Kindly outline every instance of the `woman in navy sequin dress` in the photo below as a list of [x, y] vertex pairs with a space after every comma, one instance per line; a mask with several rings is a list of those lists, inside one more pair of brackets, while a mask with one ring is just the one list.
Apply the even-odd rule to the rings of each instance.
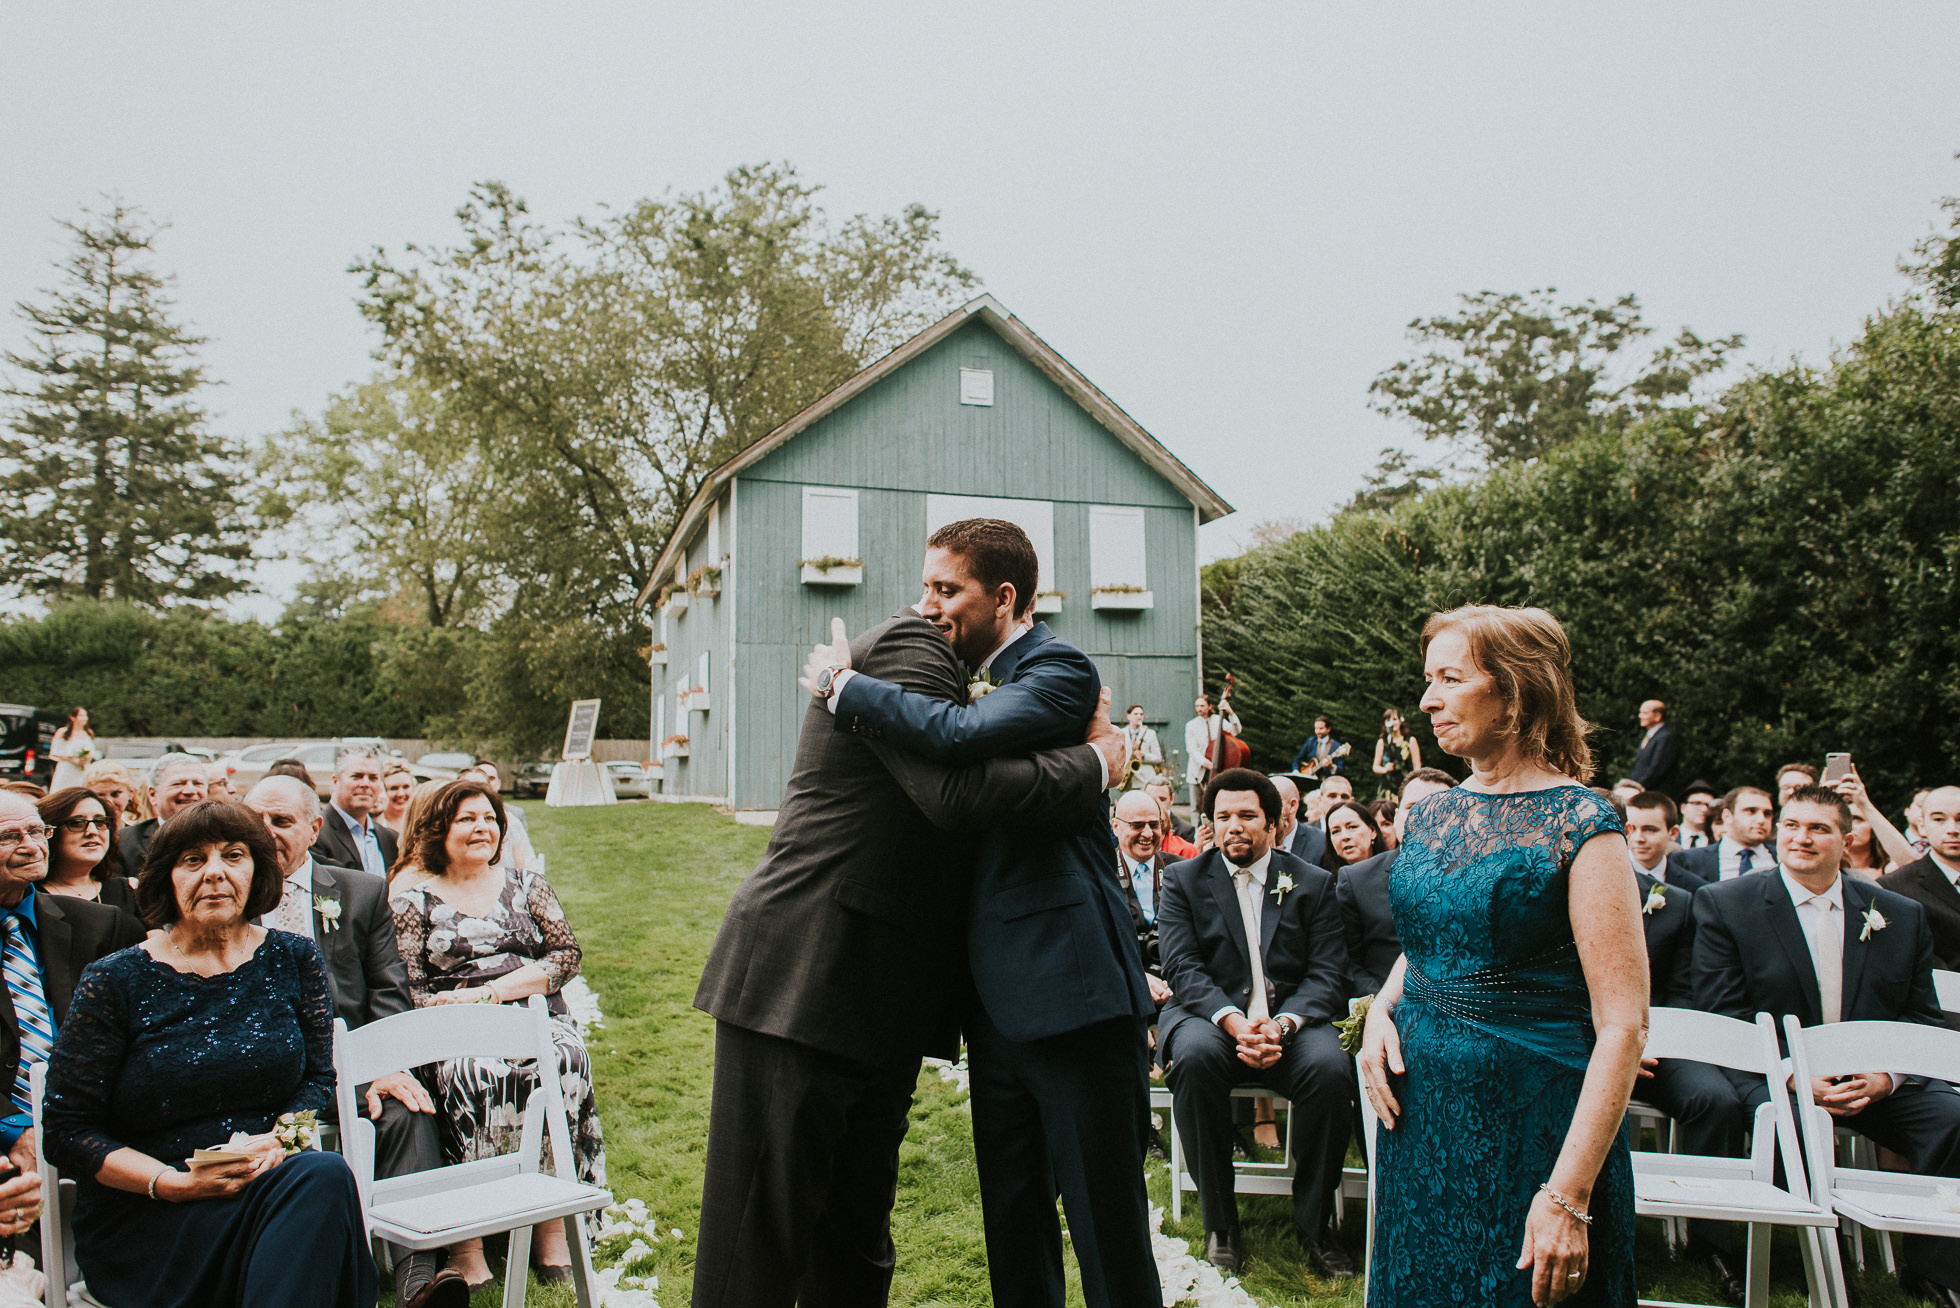
[[[77, 1181], [76, 1260], [93, 1296], [121, 1308], [372, 1308], [378, 1289], [352, 1173], [340, 1156], [308, 1150], [288, 1156], [270, 1133], [280, 1113], [327, 1109], [332, 1096], [331, 1001], [324, 965], [312, 940], [249, 923], [278, 903], [283, 888], [274, 850], [257, 815], [239, 805], [208, 801], [174, 817], [152, 844], [137, 890], [137, 907], [159, 931], [143, 943], [104, 958], [84, 971], [50, 1057], [44, 1127], [49, 1159]], [[244, 1161], [190, 1169], [187, 1161], [198, 1147], [224, 1146], [236, 1131], [251, 1135]]]
[[1435, 616], [1423, 633], [1428, 690], [1422, 705], [1445, 752], [1471, 760], [1474, 775], [1464, 786], [1423, 799], [1410, 814], [1389, 890], [1405, 953], [1369, 1013], [1361, 1060], [1363, 1087], [1379, 1114], [1376, 1236], [1369, 1308], [1572, 1303], [1630, 1308], [1635, 1302], [1632, 1164], [1622, 1126], [1644, 1041], [1648, 985], [1636, 890], [1619, 822], [1610, 805], [1581, 784], [1592, 773], [1584, 723], [1575, 712], [1565, 634], [1549, 613], [1478, 606]]

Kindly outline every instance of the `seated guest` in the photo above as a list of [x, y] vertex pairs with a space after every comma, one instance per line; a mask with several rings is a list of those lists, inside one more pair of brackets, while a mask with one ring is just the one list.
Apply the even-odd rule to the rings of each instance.
[[238, 796], [230, 782], [231, 770], [230, 766], [221, 762], [213, 761], [206, 764], [207, 782], [206, 798], [213, 800], [228, 802], [237, 802]]
[[1147, 782], [1143, 787], [1144, 791], [1158, 801], [1171, 825], [1167, 829], [1170, 834], [1187, 843], [1195, 840], [1195, 828], [1193, 823], [1177, 818], [1172, 807], [1175, 795], [1174, 787], [1167, 778], [1160, 777]]
[[[1344, 776], [1334, 776], [1324, 781], [1303, 804], [1307, 823], [1321, 827], [1326, 816], [1336, 804], [1352, 801], [1355, 797], [1351, 780]], [[1398, 778], [1395, 785], [1401, 784]]]
[[[1794, 1013], [1805, 1026], [1842, 1021], [1878, 1021], [1944, 1025], [1934, 990], [1932, 936], [1919, 903], [1873, 884], [1840, 876], [1843, 841], [1852, 817], [1836, 790], [1807, 785], [1794, 791], [1780, 813], [1783, 860], [1777, 869], [1704, 887], [1694, 894], [1694, 983], [1697, 1008], [1747, 1021], [1763, 1011], [1778, 1019]], [[1816, 1100], [1844, 1126], [1906, 1157], [1916, 1175], [1960, 1177], [1960, 1096], [1949, 1085], [1871, 1071], [1814, 1085]], [[1960, 1240], [1908, 1235], [1904, 1240], [1908, 1291], [1917, 1290], [1942, 1308], [1960, 1307]], [[1748, 1116], [1768, 1097], [1760, 1077], [1739, 1082]]]
[[1846, 774], [1831, 786], [1845, 799], [1853, 814], [1853, 828], [1846, 847], [1845, 869], [1867, 880], [1876, 880], [1881, 873], [1915, 861], [1916, 855], [1912, 845], [1871, 800], [1856, 769], [1853, 765]]
[[[334, 1090], [331, 993], [319, 952], [310, 940], [251, 924], [279, 902], [281, 880], [272, 843], [254, 815], [240, 805], [206, 802], [183, 809], [156, 833], [137, 888], [137, 904], [155, 931], [148, 939], [87, 968], [49, 1059], [45, 1116], [49, 1159], [79, 1182], [74, 1224], [76, 1261], [93, 1294], [109, 1304], [332, 1308], [375, 1305], [378, 1286], [354, 1178], [340, 1155], [306, 1150], [289, 1156], [272, 1131], [279, 1114], [327, 1108]], [[245, 1133], [242, 1160], [189, 1169], [195, 1149], [225, 1146], [235, 1133]]]
[[142, 792], [124, 765], [116, 760], [98, 759], [88, 765], [84, 773], [84, 784], [109, 806], [118, 831], [150, 816]]
[[1797, 789], [1819, 783], [1819, 773], [1817, 768], [1809, 763], [1795, 762], [1780, 767], [1776, 772], [1777, 806], [1779, 811]]
[[0, 1076], [13, 1101], [0, 1123], [0, 1148], [23, 1175], [0, 1185], [0, 1235], [18, 1234], [35, 1220], [31, 1206], [38, 1198], [16, 1182], [35, 1177], [36, 1156], [28, 1078], [33, 1064], [47, 1061], [54, 1032], [66, 1019], [78, 979], [89, 964], [141, 940], [145, 932], [134, 918], [105, 906], [68, 898], [52, 898], [36, 889], [47, 877], [50, 844], [55, 837], [27, 797], [0, 791], [0, 917], [4, 917], [4, 981], [8, 1001], [0, 1004]]
[[1721, 837], [1712, 844], [1675, 853], [1669, 858], [1670, 868], [1679, 868], [1703, 882], [1723, 881], [1776, 866], [1775, 846], [1769, 844], [1773, 829], [1772, 808], [1769, 795], [1759, 788], [1744, 786], [1728, 792], [1719, 804], [1723, 825]]
[[204, 763], [193, 756], [172, 752], [161, 757], [154, 766], [147, 792], [150, 807], [155, 816], [138, 823], [118, 835], [118, 854], [127, 876], [136, 880], [145, 864], [147, 851], [159, 828], [176, 814], [205, 801], [208, 778]]
[[330, 802], [314, 852], [317, 858], [334, 865], [365, 870], [385, 880], [398, 852], [397, 834], [375, 821], [373, 815], [381, 806], [381, 760], [371, 745], [348, 745], [336, 750]]
[[1370, 811], [1358, 803], [1349, 801], [1337, 805], [1328, 813], [1325, 822], [1329, 850], [1326, 860], [1319, 865], [1334, 872], [1384, 852], [1387, 847]]
[[1917, 826], [1927, 843], [1927, 854], [1880, 878], [1879, 886], [1914, 900], [1924, 909], [1932, 936], [1936, 966], [1944, 970], [1960, 970], [1960, 786], [1944, 786], [1922, 793]]
[[1292, 777], [1281, 775], [1270, 778], [1281, 800], [1281, 819], [1273, 840], [1273, 847], [1317, 866], [1323, 866], [1328, 856], [1327, 834], [1317, 827], [1300, 820], [1301, 795]]
[[1681, 833], [1676, 844], [1683, 850], [1698, 848], [1713, 843], [1715, 836], [1709, 828], [1710, 813], [1717, 803], [1713, 787], [1707, 782], [1697, 780], [1689, 783], [1681, 804]]
[[[356, 869], [331, 867], [314, 859], [310, 851], [322, 822], [321, 803], [312, 788], [288, 776], [269, 776], [252, 787], [244, 803], [260, 818], [273, 842], [282, 879], [280, 903], [264, 915], [264, 924], [314, 941], [322, 953], [335, 1012], [352, 1030], [413, 1007], [384, 883]], [[357, 1088], [376, 1129], [374, 1175], [389, 1178], [442, 1166], [442, 1153], [433, 1102], [424, 1086], [411, 1074], [402, 1071]], [[404, 1308], [466, 1308], [469, 1292], [459, 1272], [437, 1269], [438, 1254], [396, 1248], [394, 1258], [398, 1303]]]
[[275, 761], [268, 768], [267, 775], [277, 775], [290, 776], [317, 791], [317, 787], [304, 762], [294, 757]]
[[1904, 812], [1905, 824], [1903, 833], [1916, 858], [1925, 856], [1930, 843], [1920, 830], [1921, 807], [1930, 790], [1921, 789], [1914, 792]]
[[47, 879], [41, 885], [47, 893], [100, 902], [135, 915], [134, 891], [116, 854], [115, 820], [110, 806], [89, 789], [79, 786], [56, 791], [37, 805], [41, 820], [52, 832]]
[[[1693, 895], [1704, 883], [1678, 867], [1670, 871], [1666, 854], [1677, 833], [1678, 811], [1670, 796], [1649, 790], [1626, 800], [1625, 832], [1642, 908], [1642, 923], [1649, 963], [1650, 1005], [1694, 1008], [1692, 967]], [[1723, 1071], [1709, 1064], [1673, 1059], [1643, 1059], [1635, 1093], [1675, 1118], [1685, 1152], [1726, 1157], [1742, 1157], [1744, 1119], [1741, 1096]], [[1687, 1256], [1704, 1261], [1726, 1300], [1740, 1308], [1746, 1287], [1733, 1262], [1735, 1255], [1730, 1223], [1696, 1219], [1689, 1222]]]
[[395, 758], [384, 765], [382, 777], [383, 807], [376, 815], [376, 820], [397, 834], [398, 841], [404, 831], [406, 809], [416, 783], [408, 764]]
[[1158, 848], [1163, 823], [1156, 802], [1140, 791], [1128, 791], [1117, 801], [1111, 824], [1117, 840], [1119, 877], [1135, 928], [1152, 1001], [1161, 1007], [1171, 994], [1162, 978], [1157, 921], [1163, 872], [1169, 861]]
[[15, 779], [0, 783], [0, 790], [23, 797], [36, 803], [47, 796], [47, 789], [30, 780]]
[[1399, 805], [1397, 800], [1384, 798], [1372, 801], [1365, 805], [1382, 836], [1386, 849], [1393, 850], [1399, 846], [1399, 836], [1395, 824]]
[[1353, 1068], [1330, 1021], [1346, 1014], [1347, 962], [1332, 875], [1270, 846], [1281, 810], [1272, 781], [1249, 769], [1227, 769], [1206, 789], [1202, 810], [1213, 823], [1218, 848], [1166, 870], [1159, 924], [1164, 974], [1174, 995], [1158, 1022], [1179, 1133], [1198, 1181], [1209, 1260], [1224, 1270], [1239, 1271], [1243, 1253], [1232, 1166], [1232, 1088], [1247, 1084], [1264, 1086], [1291, 1101], [1298, 1166], [1293, 1185], [1295, 1234], [1319, 1275], [1352, 1276], [1356, 1265], [1324, 1226], [1341, 1173], [1355, 1088]]
[[[503, 862], [506, 866], [520, 870], [537, 867], [542, 870], [530, 840], [527, 822], [521, 809], [506, 805], [505, 812], [509, 827], [505, 843]], [[493, 791], [501, 791], [501, 776], [496, 764], [487, 760], [482, 760], [459, 773], [459, 779], [472, 779], [480, 781]]]
[[[398, 880], [391, 897], [399, 947], [415, 1006], [477, 1002], [520, 1003], [535, 993], [547, 995], [578, 1180], [604, 1186], [605, 1166], [588, 1053], [559, 991], [579, 972], [581, 950], [551, 888], [540, 874], [500, 866], [501, 847], [508, 829], [505, 809], [496, 792], [480, 782], [458, 779], [438, 788], [410, 831], [408, 857], [415, 869]], [[496, 1061], [465, 1058], [440, 1063], [436, 1070], [437, 1108], [448, 1123], [445, 1151], [452, 1164], [510, 1152], [519, 1142], [522, 1125], [518, 1111], [536, 1082], [536, 1071]], [[534, 1227], [534, 1256], [542, 1280], [568, 1282], [571, 1259], [562, 1221]], [[450, 1262], [476, 1290], [492, 1279], [478, 1239], [450, 1246]], [[546, 1171], [554, 1167], [547, 1144]]]
[[1457, 785], [1449, 773], [1436, 768], [1417, 769], [1403, 784], [1395, 819], [1397, 834], [1396, 847], [1341, 869], [1335, 889], [1349, 962], [1349, 994], [1356, 997], [1378, 994], [1401, 954], [1401, 943], [1389, 899], [1389, 878], [1410, 812], [1421, 800]]

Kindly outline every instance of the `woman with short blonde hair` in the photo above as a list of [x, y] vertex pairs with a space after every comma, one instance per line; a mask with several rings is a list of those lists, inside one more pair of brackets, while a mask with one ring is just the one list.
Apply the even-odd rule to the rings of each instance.
[[1368, 1012], [1360, 1065], [1364, 1091], [1379, 1116], [1377, 1228], [1369, 1308], [1428, 1308], [1470, 1303], [1516, 1308], [1556, 1303], [1630, 1305], [1635, 1301], [1632, 1161], [1620, 1130], [1644, 1046], [1648, 989], [1646, 954], [1630, 857], [1613, 806], [1586, 787], [1593, 765], [1571, 680], [1569, 643], [1556, 618], [1542, 610], [1468, 606], [1432, 616], [1421, 637], [1428, 686], [1421, 702], [1441, 749], [1472, 764], [1471, 779], [1412, 808], [1390, 877], [1390, 897], [1405, 952]]

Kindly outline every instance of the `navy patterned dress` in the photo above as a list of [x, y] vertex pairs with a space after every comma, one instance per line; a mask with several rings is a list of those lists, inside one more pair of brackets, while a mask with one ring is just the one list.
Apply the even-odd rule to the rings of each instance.
[[[1568, 916], [1569, 869], [1578, 850], [1595, 835], [1624, 830], [1609, 803], [1582, 786], [1493, 795], [1455, 789], [1419, 801], [1391, 875], [1390, 896], [1407, 961], [1403, 996], [1393, 1012], [1408, 1072], [1392, 1086], [1403, 1111], [1394, 1130], [1378, 1133], [1378, 1207], [1370, 1308], [1425, 1308], [1460, 1305], [1523, 1307], [1531, 1303], [1530, 1269], [1517, 1270], [1528, 1209], [1564, 1145], [1595, 1039], [1589, 997]], [[1594, 1185], [1587, 1280], [1567, 1304], [1629, 1308], [1636, 1302], [1632, 1161], [1623, 1130]]]

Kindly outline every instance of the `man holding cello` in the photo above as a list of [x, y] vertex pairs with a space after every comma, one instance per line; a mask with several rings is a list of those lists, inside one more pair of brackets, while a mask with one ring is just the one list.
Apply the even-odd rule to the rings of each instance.
[[1194, 705], [1195, 717], [1187, 722], [1185, 730], [1185, 750], [1187, 761], [1187, 779], [1191, 792], [1191, 803], [1194, 814], [1198, 811], [1204, 787], [1213, 775], [1242, 763], [1250, 752], [1239, 739], [1241, 723], [1231, 709], [1230, 698], [1236, 680], [1229, 672], [1215, 711], [1209, 694], [1199, 692]]

